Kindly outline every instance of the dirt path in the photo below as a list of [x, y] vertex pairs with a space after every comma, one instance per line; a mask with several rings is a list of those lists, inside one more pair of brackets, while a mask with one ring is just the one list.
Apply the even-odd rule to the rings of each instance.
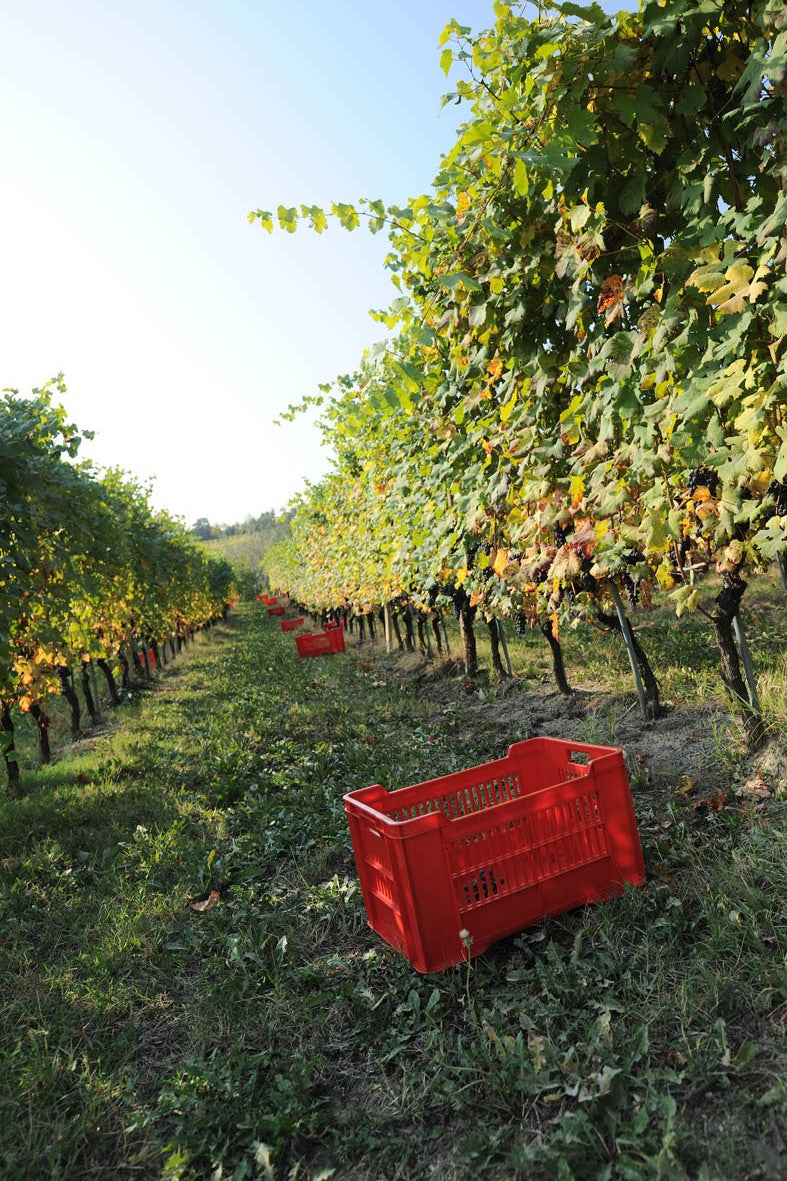
[[510, 741], [543, 735], [623, 747], [632, 789], [638, 796], [651, 791], [657, 796], [682, 788], [697, 802], [739, 788], [759, 776], [767, 783], [770, 793], [787, 790], [787, 745], [775, 737], [752, 758], [741, 754], [741, 731], [730, 710], [685, 702], [669, 702], [664, 715], [655, 721], [642, 720], [634, 693], [614, 694], [601, 688], [579, 687], [567, 698], [547, 685], [517, 677], [493, 683], [469, 683], [455, 662], [427, 659], [419, 653], [396, 652], [388, 655], [381, 644], [354, 649], [358, 658], [374, 664], [384, 678], [405, 682], [442, 709], [456, 713], [468, 728], [503, 751]]

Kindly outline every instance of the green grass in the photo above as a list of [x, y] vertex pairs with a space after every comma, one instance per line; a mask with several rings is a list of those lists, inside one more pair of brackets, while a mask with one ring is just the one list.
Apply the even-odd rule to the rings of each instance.
[[[367, 929], [341, 796], [373, 782], [399, 786], [498, 756], [513, 737], [464, 725], [461, 709], [385, 673], [370, 654], [298, 662], [293, 645], [256, 606], [247, 606], [184, 657], [158, 687], [115, 713], [112, 727], [36, 774], [22, 733], [26, 795], [0, 804], [1, 971], [0, 1174], [9, 1181], [105, 1178], [248, 1178], [457, 1179], [774, 1179], [783, 1169], [787, 1115], [785, 1039], [785, 821], [783, 800], [771, 796], [759, 809], [740, 800], [719, 813], [692, 809], [671, 783], [636, 799], [649, 882], [612, 902], [553, 919], [496, 945], [468, 965], [425, 978]], [[684, 694], [704, 685], [722, 701], [711, 652], [693, 657], [691, 689], [678, 676], [688, 648], [685, 635], [653, 620], [652, 642], [665, 682]], [[575, 680], [630, 693], [624, 666], [578, 636], [566, 643]], [[772, 642], [755, 649], [761, 679], [770, 678], [775, 701], [784, 688], [783, 666]], [[510, 646], [523, 667], [542, 661], [543, 639]], [[765, 627], [772, 618], [767, 585], [757, 599]]]

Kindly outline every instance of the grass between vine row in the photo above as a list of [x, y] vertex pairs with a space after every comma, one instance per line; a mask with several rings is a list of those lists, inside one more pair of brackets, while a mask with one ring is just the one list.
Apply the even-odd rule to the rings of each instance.
[[[248, 605], [188, 654], [157, 687], [115, 713], [112, 727], [27, 779], [25, 797], [0, 804], [1, 974], [0, 1173], [8, 1180], [107, 1178], [427, 1179], [502, 1178], [772, 1178], [782, 1174], [787, 1128], [785, 1034], [785, 806], [780, 797], [715, 811], [690, 808], [676, 780], [634, 798], [649, 878], [643, 890], [541, 924], [497, 945], [468, 965], [423, 978], [366, 927], [341, 794], [377, 781], [394, 788], [500, 756], [524, 731], [497, 734], [468, 724], [461, 710], [356, 654], [299, 662], [294, 643], [257, 605]], [[664, 680], [678, 684], [681, 644], [667, 624], [652, 636]], [[615, 678], [608, 656], [588, 649], [581, 676]], [[702, 654], [688, 675], [693, 693], [710, 673]], [[535, 642], [517, 648], [520, 668], [541, 661]], [[785, 680], [774, 656], [765, 675], [775, 696]]]

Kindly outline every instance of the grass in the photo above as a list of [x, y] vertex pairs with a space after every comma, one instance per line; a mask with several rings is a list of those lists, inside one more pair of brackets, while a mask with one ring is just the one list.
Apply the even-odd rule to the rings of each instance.
[[[373, 782], [396, 787], [499, 756], [509, 740], [464, 725], [461, 709], [381, 671], [371, 654], [298, 662], [291, 636], [282, 636], [256, 605], [244, 607], [178, 663], [158, 687], [115, 713], [112, 726], [41, 772], [31, 772], [25, 733], [20, 736], [27, 794], [0, 804], [0, 1001], [5, 1019], [0, 1037], [0, 1172], [8, 1181], [125, 1179], [437, 1179], [771, 1179], [783, 1171], [787, 1122], [785, 1034], [785, 820], [783, 799], [694, 811], [671, 784], [636, 799], [648, 877], [646, 888], [526, 930], [464, 966], [424, 978], [368, 930], [340, 796]], [[721, 701], [711, 652], [696, 655], [688, 683], [678, 675], [688, 647], [684, 635], [655, 620], [650, 633], [665, 684], [685, 694], [704, 687]], [[623, 665], [577, 636], [569, 661], [576, 679], [630, 692]], [[761, 680], [770, 680], [775, 726], [785, 674], [772, 640], [755, 648]], [[522, 666], [542, 665], [543, 639], [509, 645]], [[779, 605], [766, 584], [754, 603], [766, 631]]]

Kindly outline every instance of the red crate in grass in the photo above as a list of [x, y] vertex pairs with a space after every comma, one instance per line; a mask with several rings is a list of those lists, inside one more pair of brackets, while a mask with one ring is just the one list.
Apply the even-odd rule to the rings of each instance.
[[282, 632], [288, 632], [295, 631], [303, 625], [304, 621], [304, 617], [299, 617], [288, 620], [284, 619], [283, 618], [280, 625]]
[[511, 745], [506, 758], [389, 793], [380, 784], [346, 794], [344, 799], [369, 926], [425, 973], [441, 970], [483, 952], [493, 942], [558, 913], [621, 893], [625, 884], [642, 885], [645, 872], [622, 750], [548, 738], [536, 738]]
[[284, 615], [286, 608], [283, 606], [268, 606], [267, 611], [268, 615], [272, 617], [279, 617]]
[[295, 637], [298, 654], [302, 658], [321, 655], [338, 653], [345, 650], [344, 632], [343, 627], [339, 626], [324, 631], [300, 635]]

